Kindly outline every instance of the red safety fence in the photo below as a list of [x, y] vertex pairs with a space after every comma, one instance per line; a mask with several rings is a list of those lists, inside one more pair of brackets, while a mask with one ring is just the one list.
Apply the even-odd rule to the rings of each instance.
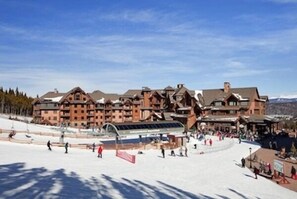
[[135, 158], [136, 160], [135, 155], [128, 154], [127, 152], [123, 151], [118, 151], [117, 149], [116, 154], [116, 156], [121, 158], [127, 161], [135, 164]]

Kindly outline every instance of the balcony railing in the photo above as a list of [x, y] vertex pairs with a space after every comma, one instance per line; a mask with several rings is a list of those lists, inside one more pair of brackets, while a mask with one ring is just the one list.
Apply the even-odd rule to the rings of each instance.
[[61, 110], [70, 110], [70, 107], [68, 106], [69, 107], [63, 106], [62, 105]]
[[69, 118], [70, 116], [70, 114], [64, 114], [59, 117], [63, 118]]

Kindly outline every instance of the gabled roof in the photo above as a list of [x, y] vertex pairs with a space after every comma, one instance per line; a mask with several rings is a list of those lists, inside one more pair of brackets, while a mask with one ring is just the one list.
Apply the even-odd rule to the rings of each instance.
[[89, 94], [85, 93], [85, 91], [83, 91], [80, 87], [76, 87], [74, 88], [69, 91], [62, 97], [60, 101], [63, 101], [66, 97], [72, 93], [77, 92], [75, 91], [81, 92], [87, 95]]
[[205, 105], [209, 105], [214, 101], [218, 100], [219, 101], [223, 100], [232, 93], [234, 93], [239, 94], [242, 98], [247, 99], [251, 99], [254, 95], [256, 91], [256, 93], [259, 99], [259, 96], [258, 91], [256, 87], [251, 87], [247, 88], [231, 88], [229, 92], [227, 93], [224, 92], [224, 89], [212, 89], [204, 90], [202, 91], [203, 97], [205, 101]]
[[105, 101], [109, 100], [114, 101], [119, 99], [120, 97], [120, 95], [116, 94], [107, 94], [102, 92], [98, 90], [94, 91], [94, 92], [89, 94], [94, 100], [98, 102], [101, 101], [101, 103], [103, 99]]
[[116, 94], [105, 94], [105, 99], [109, 99], [113, 101], [118, 100], [120, 97], [120, 95]]
[[46, 98], [54, 98], [63, 96], [67, 93], [62, 93], [52, 92], [53, 91], [49, 92], [40, 97], [41, 101], [42, 100]]
[[150, 96], [150, 98], [156, 94], [160, 96], [162, 98], [166, 98], [158, 91], [154, 91]]
[[141, 94], [142, 90], [138, 89], [131, 89], [127, 91], [122, 95], [126, 97], [126, 96], [129, 97], [133, 97], [135, 95], [141, 96]]
[[174, 91], [176, 89], [172, 88], [174, 87], [168, 86], [165, 88], [164, 87], [164, 91]]
[[261, 101], [262, 100], [265, 100], [266, 102], [270, 100], [269, 99], [268, 96], [260, 96]]
[[103, 91], [98, 90], [94, 91], [91, 93], [88, 94], [96, 101], [101, 99], [105, 97], [105, 93], [101, 92]]
[[176, 89], [176, 90], [173, 95], [175, 96], [178, 95], [183, 95], [185, 91], [188, 91], [188, 89], [184, 86], [181, 87]]

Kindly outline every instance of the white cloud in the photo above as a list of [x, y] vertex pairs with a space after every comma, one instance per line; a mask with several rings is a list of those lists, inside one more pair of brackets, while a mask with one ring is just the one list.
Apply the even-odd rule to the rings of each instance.
[[[132, 87], [140, 88], [144, 85], [155, 85], [165, 80], [175, 82], [185, 79], [191, 83], [199, 78], [212, 76], [219, 71], [226, 71], [219, 74], [225, 78], [247, 77], [255, 75], [269, 74], [276, 69], [266, 69], [261, 62], [265, 56], [279, 56], [282, 60], [280, 54], [295, 53], [297, 49], [297, 28], [283, 29], [255, 35], [237, 35], [225, 34], [216, 29], [206, 28], [207, 21], [191, 22], [178, 17], [178, 14], [162, 13], [155, 10], [141, 10], [137, 11], [125, 10], [118, 13], [106, 14], [97, 14], [94, 19], [122, 22], [144, 23], [142, 33], [132, 32], [127, 33], [113, 32], [109, 34], [98, 31], [86, 34], [67, 34], [55, 29], [39, 29], [38, 31], [0, 23], [0, 32], [17, 43], [14, 48], [10, 48], [11, 53], [6, 53], [9, 45], [0, 47], [0, 53], [5, 56], [0, 57], [0, 78], [9, 81], [15, 73], [18, 82], [37, 86], [27, 88], [35, 92], [49, 90], [61, 86], [62, 90], [66, 91], [77, 85], [91, 90], [101, 89], [106, 92], [117, 92], [121, 93]], [[18, 68], [35, 65], [35, 69], [5, 72], [1, 69], [5, 63], [15, 64]], [[18, 48], [18, 43], [34, 44], [36, 49], [27, 48], [24, 52], [22, 47]], [[255, 17], [255, 21], [260, 19]], [[49, 79], [52, 81], [43, 81]]]
[[122, 21], [127, 21], [137, 23], [148, 22], [152, 22], [156, 21], [157, 17], [158, 16], [155, 16], [158, 14], [151, 10], [125, 10], [120, 12], [102, 15], [100, 15], [100, 18], [105, 20]]
[[284, 4], [291, 3], [297, 3], [297, 0], [264, 0], [267, 1], [278, 3]]

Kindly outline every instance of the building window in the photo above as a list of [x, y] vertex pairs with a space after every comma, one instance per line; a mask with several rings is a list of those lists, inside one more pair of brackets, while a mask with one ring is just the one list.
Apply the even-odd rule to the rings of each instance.
[[77, 108], [77, 104], [75, 104], [74, 107]]
[[74, 117], [75, 120], [77, 120], [77, 117]]
[[77, 126], [77, 123], [75, 123], [74, 126]]
[[243, 106], [247, 106], [248, 104], [248, 102], [247, 101], [243, 101], [239, 103]]
[[84, 105], [82, 103], [81, 107], [84, 108]]
[[58, 112], [56, 110], [52, 112], [55, 114]]
[[229, 101], [229, 106], [237, 106], [237, 102], [235, 101]]
[[84, 96], [83, 100], [85, 101], [86, 99]]
[[84, 120], [84, 117], [81, 117], [82, 120]]
[[222, 102], [215, 102], [214, 105], [217, 106], [222, 106]]
[[77, 110], [74, 110], [74, 113], [77, 113]]
[[46, 114], [49, 112], [47, 111], [43, 112]]
[[51, 120], [51, 117], [48, 117], [48, 120]]
[[84, 110], [82, 110], [81, 113], [84, 113]]
[[80, 94], [75, 94], [75, 100], [80, 100]]
[[100, 116], [100, 119], [103, 119], [103, 116]]
[[53, 117], [53, 120], [57, 120], [57, 117]]

